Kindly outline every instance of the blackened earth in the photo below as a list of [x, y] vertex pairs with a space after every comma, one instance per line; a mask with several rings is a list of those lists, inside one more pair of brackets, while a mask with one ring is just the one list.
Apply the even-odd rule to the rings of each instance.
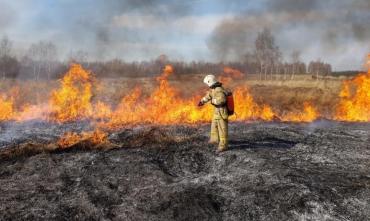
[[[192, 126], [139, 126], [114, 133], [110, 137], [110, 141], [121, 148], [109, 150], [82, 150], [76, 147], [63, 151], [11, 158], [0, 161], [0, 220], [370, 220], [370, 124], [328, 122], [321, 121], [309, 124], [267, 123], [231, 123], [230, 128], [230, 150], [220, 154], [215, 154], [215, 147], [207, 143], [209, 130], [209, 125]], [[38, 128], [27, 132], [27, 126], [19, 126], [23, 134], [14, 136], [13, 143], [22, 140], [37, 140], [41, 143], [55, 139], [62, 131], [63, 126], [53, 126], [34, 125], [29, 128]], [[9, 135], [9, 125], [4, 127], [0, 132], [4, 148], [12, 143], [4, 137]]]

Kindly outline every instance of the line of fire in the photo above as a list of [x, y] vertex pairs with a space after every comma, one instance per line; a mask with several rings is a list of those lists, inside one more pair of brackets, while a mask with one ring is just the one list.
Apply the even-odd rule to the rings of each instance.
[[[195, 105], [201, 97], [200, 94], [195, 94], [187, 98], [182, 96], [176, 88], [169, 83], [169, 77], [177, 72], [171, 65], [165, 65], [161, 74], [156, 77], [155, 88], [147, 95], [143, 95], [141, 86], [137, 85], [133, 90], [128, 92], [114, 107], [110, 104], [100, 100], [94, 99], [94, 93], [99, 86], [93, 74], [79, 64], [71, 64], [69, 70], [58, 82], [59, 86], [50, 92], [47, 102], [38, 104], [18, 103], [19, 98], [16, 92], [23, 89], [19, 86], [14, 86], [9, 93], [2, 93], [0, 97], [0, 122], [10, 121], [21, 122], [38, 120], [62, 124], [67, 122], [78, 121], [89, 121], [97, 130], [81, 135], [67, 132], [58, 143], [64, 147], [74, 144], [80, 140], [90, 136], [96, 142], [103, 142], [106, 136], [106, 132], [139, 124], [156, 124], [160, 125], [191, 124], [203, 123], [211, 120], [213, 113], [210, 106], [200, 108]], [[258, 121], [307, 122], [311, 122], [321, 119], [352, 122], [370, 122], [370, 70], [366, 73], [360, 73], [351, 80], [343, 80], [336, 104], [330, 107], [330, 111], [324, 113], [319, 111], [324, 108], [319, 106], [310, 100], [302, 101], [300, 109], [291, 111], [272, 106], [268, 104], [258, 104], [250, 93], [250, 88], [241, 82], [248, 76], [238, 70], [228, 67], [224, 67], [224, 71], [220, 75], [218, 80], [226, 85], [232, 85], [235, 102], [235, 113], [229, 120], [243, 122]]]

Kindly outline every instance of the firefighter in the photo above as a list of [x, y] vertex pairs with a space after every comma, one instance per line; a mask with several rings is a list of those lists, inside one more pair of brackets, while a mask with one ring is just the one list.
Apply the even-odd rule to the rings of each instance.
[[218, 143], [218, 148], [217, 152], [221, 152], [227, 150], [228, 144], [228, 116], [229, 116], [227, 108], [227, 99], [226, 95], [227, 93], [225, 89], [223, 88], [221, 83], [217, 81], [215, 75], [207, 75], [203, 81], [210, 89], [204, 97], [199, 102], [198, 106], [202, 106], [209, 101], [214, 107], [214, 112], [212, 120], [211, 129], [211, 134], [210, 138], [209, 143]]

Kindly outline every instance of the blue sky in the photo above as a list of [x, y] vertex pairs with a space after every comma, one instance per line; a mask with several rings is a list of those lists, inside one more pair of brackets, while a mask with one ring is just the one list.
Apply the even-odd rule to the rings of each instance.
[[166, 53], [171, 59], [192, 60], [240, 60], [244, 54], [252, 51], [255, 35], [265, 27], [270, 28], [275, 36], [277, 42], [284, 54], [286, 61], [290, 59], [289, 54], [294, 50], [299, 50], [304, 61], [320, 59], [332, 63], [335, 70], [354, 69], [361, 68], [365, 56], [370, 50], [370, 0], [330, 0], [326, 1], [312, 0], [200, 0], [176, 1], [154, 0], [77, 0], [0, 0], [0, 35], [6, 35], [14, 41], [14, 46], [18, 54], [24, 53], [32, 42], [51, 41], [57, 45], [60, 58], [64, 59], [72, 52], [79, 50], [86, 51], [91, 59], [104, 59], [121, 58], [129, 61], [151, 59]]

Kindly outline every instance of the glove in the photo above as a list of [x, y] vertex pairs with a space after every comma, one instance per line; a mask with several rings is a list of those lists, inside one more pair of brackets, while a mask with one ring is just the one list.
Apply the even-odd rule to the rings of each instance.
[[205, 104], [201, 101], [199, 101], [198, 106], [199, 107], [204, 105]]
[[211, 103], [214, 105], [216, 105], [217, 101], [215, 98], [211, 100]]

